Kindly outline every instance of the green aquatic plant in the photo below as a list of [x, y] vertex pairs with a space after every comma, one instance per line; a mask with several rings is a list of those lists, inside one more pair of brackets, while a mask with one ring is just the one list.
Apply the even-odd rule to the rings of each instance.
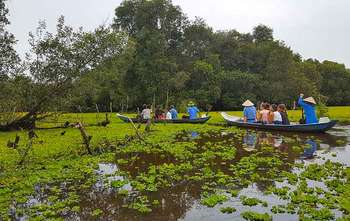
[[271, 215], [270, 215], [266, 213], [263, 214], [251, 211], [248, 211], [241, 213], [241, 216], [245, 219], [251, 221], [272, 221], [272, 219]]
[[250, 198], [245, 196], [241, 196], [240, 198], [242, 202], [243, 205], [248, 206], [255, 206], [261, 203], [262, 203], [264, 207], [267, 207], [267, 202], [261, 200], [256, 198]]
[[218, 194], [213, 194], [205, 197], [201, 200], [201, 204], [202, 204], [209, 207], [213, 207], [226, 201], [229, 199], [226, 195]]
[[236, 209], [233, 207], [224, 207], [220, 208], [220, 211], [223, 213], [230, 214], [236, 212]]
[[92, 211], [92, 216], [94, 217], [98, 217], [102, 215], [103, 213], [104, 212], [100, 209], [96, 209]]
[[139, 196], [135, 201], [128, 205], [128, 208], [136, 210], [141, 213], [144, 214], [150, 213], [152, 210], [150, 206], [149, 200], [148, 200], [147, 196]]
[[118, 188], [117, 189], [122, 187], [129, 182], [125, 180], [116, 180], [111, 182], [111, 186], [114, 188]]

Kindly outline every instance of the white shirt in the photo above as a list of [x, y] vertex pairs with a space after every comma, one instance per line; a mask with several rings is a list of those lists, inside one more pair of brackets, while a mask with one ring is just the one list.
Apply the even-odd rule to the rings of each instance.
[[147, 109], [149, 108], [145, 109], [144, 109], [141, 114], [142, 118], [145, 119], [151, 119], [151, 111], [152, 113], [151, 109]]
[[172, 119], [172, 116], [170, 112], [168, 111], [166, 115], [166, 119]]
[[273, 111], [274, 117], [273, 121], [277, 121], [282, 122], [282, 118], [281, 114], [277, 111], [275, 111], [274, 113]]

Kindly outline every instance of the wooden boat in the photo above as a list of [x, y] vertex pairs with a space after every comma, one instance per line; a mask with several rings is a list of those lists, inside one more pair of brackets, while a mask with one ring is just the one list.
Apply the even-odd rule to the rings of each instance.
[[284, 131], [295, 132], [316, 133], [322, 133], [330, 129], [335, 126], [337, 122], [336, 120], [332, 120], [327, 122], [320, 123], [306, 124], [302, 124], [280, 125], [273, 124], [251, 123], [247, 123], [243, 122], [241, 118], [234, 116], [229, 115], [225, 112], [221, 112], [222, 117], [223, 117], [228, 124], [228, 125], [242, 127], [247, 128], [260, 129], [267, 130]]
[[[175, 123], [179, 124], [180, 123], [197, 124], [203, 124], [207, 122], [211, 117], [209, 116], [206, 117], [194, 119], [170, 119], [172, 120], [166, 119], [152, 119], [152, 122], [157, 123]], [[131, 119], [133, 123], [139, 123], [140, 121], [139, 119], [135, 118], [130, 118], [126, 116], [118, 114], [117, 113], [117, 117], [123, 121], [128, 123]], [[142, 120], [141, 123], [146, 123], [146, 120]]]

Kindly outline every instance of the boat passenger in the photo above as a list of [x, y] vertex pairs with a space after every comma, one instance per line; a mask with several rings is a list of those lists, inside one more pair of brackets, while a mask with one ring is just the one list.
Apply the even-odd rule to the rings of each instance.
[[270, 105], [269, 103], [265, 103], [262, 105], [263, 109], [259, 112], [260, 114], [260, 119], [257, 120], [261, 121], [264, 124], [268, 124], [272, 122], [271, 120]]
[[279, 104], [278, 107], [278, 111], [281, 115], [282, 119], [282, 124], [285, 125], [290, 125], [290, 122], [289, 121], [287, 112], [285, 104]]
[[171, 118], [173, 119], [177, 119], [178, 117], [178, 113], [173, 104], [172, 106], [171, 104], [170, 108]]
[[192, 101], [190, 102], [189, 102], [187, 110], [187, 112], [189, 115], [189, 119], [196, 119], [199, 112], [199, 110]]
[[271, 105], [273, 112], [273, 121], [271, 121], [275, 124], [282, 124], [282, 117], [280, 113], [277, 109], [278, 109], [276, 104], [272, 104], [272, 107]]
[[304, 99], [303, 100], [304, 94], [300, 94], [298, 102], [299, 105], [303, 108], [306, 120], [306, 124], [308, 124], [317, 123], [318, 121], [316, 114], [315, 108], [316, 102], [313, 97], [309, 97]]
[[165, 112], [161, 109], [159, 105], [156, 107], [155, 114], [155, 119], [163, 119], [166, 117], [163, 117], [163, 113]]
[[170, 110], [169, 108], [166, 114], [166, 118], [167, 120], [171, 120], [172, 119], [172, 115], [170, 111]]
[[245, 123], [252, 123], [256, 121], [256, 109], [254, 105], [250, 100], [246, 100], [242, 105], [244, 107], [243, 114], [244, 112], [244, 117], [243, 119]]
[[151, 114], [152, 110], [150, 109], [148, 105], [144, 105], [141, 114], [142, 119], [147, 120], [151, 119]]

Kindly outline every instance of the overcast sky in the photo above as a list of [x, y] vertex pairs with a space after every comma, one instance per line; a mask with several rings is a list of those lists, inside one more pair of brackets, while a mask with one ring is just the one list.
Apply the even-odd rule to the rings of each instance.
[[[241, 32], [251, 32], [252, 28], [259, 24], [264, 24], [273, 28], [275, 38], [282, 40], [296, 52], [300, 53], [305, 58], [316, 58], [320, 60], [331, 60], [345, 64], [350, 68], [350, 46], [349, 42], [350, 36], [350, 0], [344, 0], [173, 0], [173, 4], [180, 5], [189, 18], [197, 16], [204, 18], [210, 26], [217, 30], [235, 29]], [[61, 15], [65, 16], [67, 24], [76, 27], [82, 26], [86, 30], [91, 30], [103, 23], [110, 23], [114, 15], [114, 9], [120, 4], [121, 0], [8, 0], [11, 24], [10, 29], [19, 41], [17, 47], [21, 55], [28, 50], [28, 32], [35, 30], [39, 20], [46, 20], [50, 31], [54, 31], [57, 19]]]

